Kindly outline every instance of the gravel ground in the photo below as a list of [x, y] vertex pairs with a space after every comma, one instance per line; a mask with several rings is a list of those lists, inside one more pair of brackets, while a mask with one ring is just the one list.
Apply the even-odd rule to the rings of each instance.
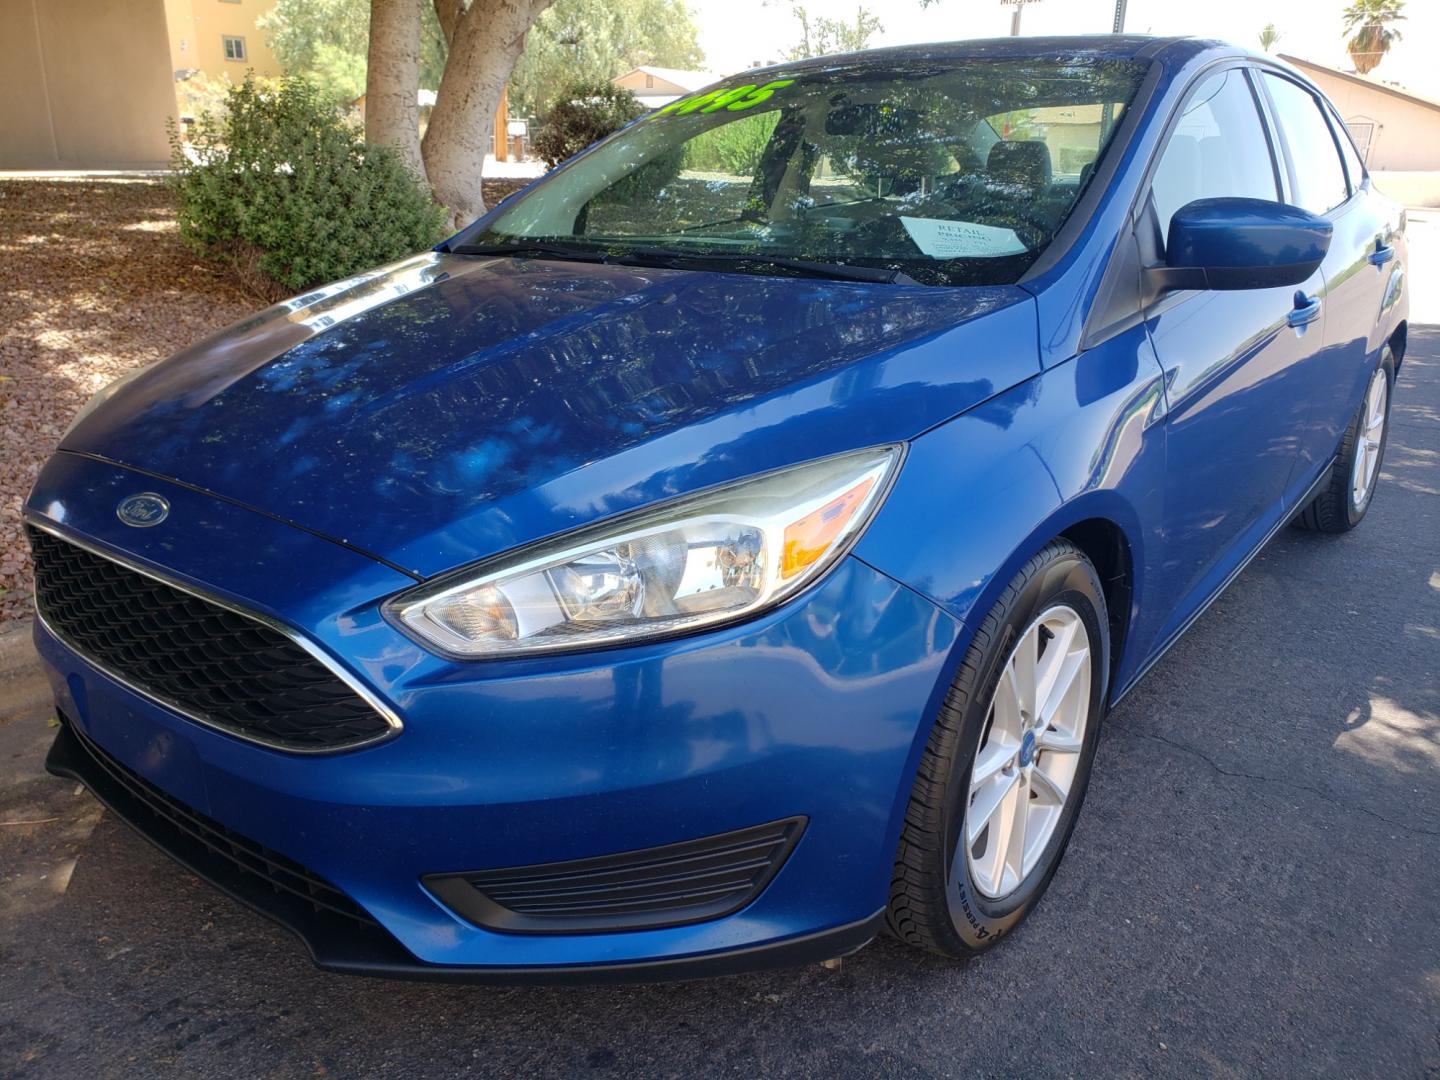
[[180, 243], [171, 193], [156, 180], [0, 181], [0, 453], [0, 621], [25, 617], [32, 610], [29, 554], [20, 530], [19, 511], [36, 475], [72, 417], [94, 391], [131, 370], [160, 359], [254, 310], [260, 304], [217, 268], [198, 259]]

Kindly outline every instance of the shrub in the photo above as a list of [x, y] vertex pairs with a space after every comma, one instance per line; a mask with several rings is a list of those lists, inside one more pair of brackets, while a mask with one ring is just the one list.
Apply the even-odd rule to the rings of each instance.
[[643, 114], [645, 110], [631, 91], [606, 82], [584, 82], [571, 85], [564, 90], [542, 120], [532, 142], [532, 148], [551, 168]]
[[176, 129], [171, 128], [171, 183], [178, 196], [181, 237], [198, 252], [229, 264], [249, 287], [269, 300], [343, 277], [431, 246], [443, 236], [447, 215], [390, 150], [365, 144], [359, 130], [321, 102], [313, 85], [290, 77], [267, 89], [249, 77], [228, 92], [223, 115], [208, 113], [196, 119], [187, 149]]
[[723, 172], [747, 177], [754, 174], [771, 139], [780, 116], [778, 110], [729, 122], [705, 132], [687, 143], [686, 167], [699, 171]]

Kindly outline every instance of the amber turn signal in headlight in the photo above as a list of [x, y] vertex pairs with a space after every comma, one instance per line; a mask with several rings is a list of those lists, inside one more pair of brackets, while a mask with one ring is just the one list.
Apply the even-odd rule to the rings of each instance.
[[387, 615], [428, 647], [461, 658], [500, 657], [650, 640], [743, 618], [778, 603], [822, 574], [861, 530], [877, 508], [900, 456], [899, 447], [883, 447], [821, 459], [681, 498], [520, 551], [402, 595], [387, 605]]

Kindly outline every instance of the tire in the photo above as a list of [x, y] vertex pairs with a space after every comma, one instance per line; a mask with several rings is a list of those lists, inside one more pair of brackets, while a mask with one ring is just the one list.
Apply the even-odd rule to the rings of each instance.
[[[928, 739], [903, 824], [886, 914], [890, 933], [908, 944], [948, 957], [964, 957], [984, 951], [1013, 930], [1039, 901], [1059, 864], [1085, 794], [1108, 689], [1109, 645], [1104, 595], [1094, 567], [1075, 545], [1057, 538], [1026, 563], [976, 630]], [[1009, 668], [1036, 629], [1037, 671], [1044, 675], [1046, 659], [1073, 660], [1082, 632], [1089, 657], [1085, 687], [1073, 684], [1057, 712], [1083, 719], [1083, 729], [1070, 740], [1075, 749], [1062, 752], [1031, 741], [1030, 760], [1025, 762], [1023, 741], [1012, 763], [1025, 813], [1038, 815], [1041, 794], [1053, 803], [1054, 789], [1032, 775], [1047, 768], [1057, 770], [1072, 753], [1075, 771], [1053, 816], [1047, 802], [1048, 840], [1032, 825], [1035, 863], [1026, 868], [1027, 845], [1022, 842], [1016, 868], [989, 832], [999, 829], [1004, 810], [966, 850], [958, 845], [969, 818], [978, 817], [1010, 773], [992, 766], [1010, 750], [1001, 717], [1026, 715], [1009, 703], [1021, 700]], [[1002, 862], [998, 873], [986, 877], [986, 860]], [[1040, 738], [1066, 741], [1052, 726]], [[1007, 890], [1003, 884], [1012, 872], [1015, 885]], [[1052, 653], [1056, 642], [1064, 643], [1064, 653]], [[972, 793], [972, 774], [983, 787]]]
[[[1382, 349], [1379, 363], [1366, 387], [1366, 392], [1342, 439], [1327, 485], [1296, 517], [1295, 523], [1299, 528], [1330, 533], [1343, 533], [1355, 528], [1364, 518], [1373, 500], [1388, 438], [1390, 406], [1395, 376], [1395, 359], [1387, 344]], [[1376, 392], [1377, 382], [1383, 385], [1384, 398], [1378, 439], [1367, 432], [1372, 406], [1372, 394]], [[1358, 464], [1370, 475], [1362, 494], [1357, 498], [1357, 462], [1363, 449], [1368, 459]], [[1373, 451], [1373, 460], [1367, 456]]]

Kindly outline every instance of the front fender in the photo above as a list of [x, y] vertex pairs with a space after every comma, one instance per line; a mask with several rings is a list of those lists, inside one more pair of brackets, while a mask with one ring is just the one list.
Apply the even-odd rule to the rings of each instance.
[[1147, 554], [1159, 533], [1164, 498], [1165, 444], [1163, 376], [1142, 326], [1137, 326], [1002, 394], [916, 439], [884, 509], [854, 550], [859, 557], [933, 600], [966, 624], [951, 661], [958, 664], [974, 628], [1022, 565], [1054, 537], [1083, 521], [1099, 519], [1112, 523], [1124, 536], [1134, 570], [1126, 636], [1111, 686], [1124, 688], [1151, 647], [1146, 620], [1139, 618], [1147, 592]]

